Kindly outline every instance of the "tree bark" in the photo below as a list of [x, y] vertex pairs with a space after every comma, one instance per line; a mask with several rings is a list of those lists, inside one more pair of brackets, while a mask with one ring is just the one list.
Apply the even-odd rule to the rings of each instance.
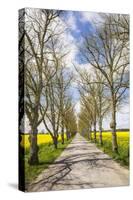
[[53, 142], [56, 150], [58, 147], [58, 137], [54, 135], [53, 138]]
[[102, 132], [102, 121], [100, 117], [99, 122], [99, 137], [100, 145], [102, 146], [103, 145]]
[[70, 134], [69, 130], [66, 129], [66, 132], [67, 142], [70, 138]]
[[91, 129], [89, 127], [88, 136], [88, 140], [91, 140]]
[[116, 127], [116, 106], [114, 100], [112, 103], [112, 121], [110, 125], [110, 127], [112, 131], [112, 148], [113, 152], [118, 153], [118, 146], [117, 142]]
[[68, 130], [66, 128], [66, 139], [68, 142]]
[[64, 144], [64, 123], [62, 119], [62, 123], [61, 134], [62, 144]]
[[90, 130], [88, 133], [88, 140], [90, 140]]
[[29, 137], [30, 145], [30, 156], [28, 162], [30, 165], [37, 165], [39, 162], [38, 156], [38, 152], [37, 137], [37, 129], [34, 129], [32, 133], [31, 133]]
[[94, 141], [96, 144], [96, 122], [94, 122]]
[[64, 130], [63, 128], [61, 135], [62, 140], [62, 144], [64, 144]]

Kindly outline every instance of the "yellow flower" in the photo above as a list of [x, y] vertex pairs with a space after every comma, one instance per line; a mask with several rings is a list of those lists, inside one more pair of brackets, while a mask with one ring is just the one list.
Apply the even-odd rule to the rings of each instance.
[[[38, 145], [46, 143], [50, 143], [51, 142], [52, 144], [52, 136], [51, 138], [50, 134], [39, 134], [38, 133], [37, 138]], [[29, 134], [24, 134], [23, 136], [22, 134], [22, 138], [21, 145], [22, 147], [27, 148], [30, 146], [29, 140], [28, 137], [29, 139]], [[59, 142], [61, 139], [61, 135], [59, 135]], [[66, 136], [64, 133], [64, 138], [66, 138]]]

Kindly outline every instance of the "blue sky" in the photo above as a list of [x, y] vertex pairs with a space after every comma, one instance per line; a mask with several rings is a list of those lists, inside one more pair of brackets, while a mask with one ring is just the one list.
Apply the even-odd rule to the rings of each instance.
[[[75, 71], [73, 65], [73, 63], [79, 67], [83, 69], [89, 69], [89, 64], [85, 61], [83, 60], [79, 51], [79, 47], [82, 42], [82, 36], [88, 34], [88, 33], [93, 34], [95, 31], [93, 20], [98, 19], [100, 19], [98, 14], [93, 12], [88, 12], [68, 11], [64, 11], [61, 16], [60, 18], [62, 22], [65, 26], [67, 30], [64, 35], [64, 42], [67, 43], [70, 50], [70, 52], [67, 58], [67, 65], [71, 70]], [[121, 108], [117, 113], [116, 117], [117, 121], [117, 128], [129, 128], [129, 104], [124, 104]], [[78, 85], [75, 83], [73, 83], [71, 89], [70, 93], [71, 93], [73, 98], [73, 102], [75, 106], [75, 110], [77, 114], [80, 112], [80, 96], [77, 89]], [[105, 129], [109, 129], [110, 119], [110, 114], [104, 119], [103, 124], [103, 128]], [[39, 130], [45, 130], [44, 125], [41, 123], [39, 127]], [[28, 122], [26, 120], [27, 125], [25, 126], [28, 127]]]
[[62, 17], [65, 22], [67, 23], [69, 21], [69, 17], [70, 18], [74, 21], [70, 23], [76, 23], [74, 24], [74, 28], [72, 27], [69, 28], [70, 32], [77, 42], [78, 42], [78, 41], [82, 36], [83, 35], [84, 35], [89, 32], [93, 32], [94, 30], [92, 25], [91, 22], [83, 20], [82, 17], [82, 13], [84, 12], [72, 11], [66, 11]]
[[[98, 14], [93, 12], [87, 12], [69, 11], [64, 11], [64, 12], [61, 17], [63, 22], [67, 25], [68, 29], [68, 35], [69, 35], [73, 38], [73, 42], [74, 41], [72, 45], [74, 45], [77, 47], [77, 51], [72, 54], [74, 54], [72, 58], [73, 58], [72, 62], [76, 63], [77, 65], [82, 66], [82, 68], [86, 67], [86, 63], [87, 64], [82, 58], [79, 51], [78, 52], [78, 47], [82, 41], [82, 36], [88, 34], [88, 33], [93, 34], [95, 31], [93, 20], [98, 18], [100, 19]], [[129, 128], [129, 104], [122, 104], [124, 105], [120, 107], [122, 108], [118, 111], [116, 116], [117, 120], [117, 128]], [[79, 112], [80, 110], [80, 97], [76, 87], [75, 86], [71, 89], [73, 94], [73, 99], [75, 103], [76, 111]], [[103, 124], [103, 125], [105, 129], [109, 129], [110, 118], [110, 114], [104, 119]]]
[[[79, 45], [81, 41], [83, 36], [89, 33], [88, 32], [91, 34], [92, 33], [95, 31], [93, 26], [91, 22], [87, 20], [86, 21], [83, 17], [83, 14], [87, 12], [71, 11], [64, 11], [62, 16], [61, 17], [63, 21], [67, 24], [68, 28], [68, 34], [72, 34], [71, 35], [73, 38], [75, 42], [75, 46], [76, 44], [78, 48], [78, 44]], [[80, 64], [83, 64], [81, 63], [85, 62], [81, 57], [80, 52], [76, 52], [75, 57], [76, 62]]]

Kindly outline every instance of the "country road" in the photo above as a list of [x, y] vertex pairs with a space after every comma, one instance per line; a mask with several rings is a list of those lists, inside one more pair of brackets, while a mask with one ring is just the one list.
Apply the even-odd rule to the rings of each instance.
[[106, 154], [105, 154], [95, 146], [95, 144], [90, 143], [84, 139], [81, 135], [77, 134], [72, 141], [63, 152], [59, 158], [45, 170], [29, 185], [27, 191], [32, 192], [38, 191], [59, 190], [79, 189], [86, 188], [111, 187], [114, 186], [125, 186], [129, 184], [129, 170], [124, 168], [114, 161]]

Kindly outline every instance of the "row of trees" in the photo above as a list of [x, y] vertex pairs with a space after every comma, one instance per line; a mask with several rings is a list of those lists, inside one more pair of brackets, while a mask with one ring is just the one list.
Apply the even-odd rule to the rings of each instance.
[[87, 35], [83, 37], [84, 42], [82, 48], [80, 48], [81, 53], [85, 63], [88, 63], [88, 67], [90, 67], [90, 71], [86, 70], [77, 70], [80, 78], [78, 81], [80, 85], [79, 91], [81, 95], [81, 111], [79, 115], [79, 125], [80, 131], [87, 131], [89, 139], [91, 138], [91, 132], [92, 126], [94, 133], [94, 139], [96, 143], [96, 123], [99, 127], [100, 137], [100, 144], [103, 145], [102, 138], [102, 125], [103, 119], [107, 114], [111, 113], [111, 118], [110, 127], [112, 131], [112, 149], [114, 152], [118, 152], [118, 148], [116, 130], [116, 113], [118, 109], [120, 104], [128, 97], [129, 79], [129, 15], [113, 14], [109, 15], [102, 14], [99, 21], [94, 24], [94, 32]]
[[[20, 81], [19, 100], [20, 107], [19, 126], [20, 128], [27, 117], [28, 119], [31, 131], [29, 141], [30, 139], [30, 149], [29, 164], [33, 165], [38, 163], [38, 156], [37, 135], [39, 125], [43, 123], [46, 129], [51, 136], [56, 149], [58, 146], [58, 138], [60, 132], [63, 145], [64, 141], [64, 133], [65, 131], [68, 139], [77, 131], [76, 117], [74, 113], [74, 108], [70, 92], [71, 84], [73, 80], [73, 74], [66, 62], [67, 55], [69, 54], [68, 47], [64, 42], [63, 36], [66, 30], [61, 21], [59, 16], [63, 14], [62, 11], [37, 9], [24, 9], [20, 11], [19, 20], [19, 76]], [[101, 21], [94, 23], [93, 33], [90, 32], [83, 36], [83, 42], [79, 49], [82, 56], [83, 62], [88, 63], [89, 70], [80, 70], [76, 67], [75, 67], [79, 75], [78, 84], [78, 88], [81, 99], [81, 111], [79, 115], [79, 127], [80, 131], [87, 131], [89, 139], [91, 139], [91, 132], [93, 127], [95, 143], [96, 141], [96, 128], [98, 124], [100, 135], [100, 143], [102, 146], [102, 126], [103, 120], [107, 113], [111, 113], [111, 118], [110, 127], [112, 130], [112, 147], [113, 151], [118, 152], [118, 148], [116, 132], [116, 113], [119, 106], [128, 95], [129, 81], [129, 17], [126, 15], [120, 15], [116, 14], [106, 15], [101, 14], [100, 17]]]
[[69, 53], [66, 46], [61, 39], [65, 29], [60, 22], [59, 16], [63, 13], [60, 11], [51, 10], [35, 9], [25, 9], [20, 11], [19, 20], [19, 49], [20, 57], [19, 62], [20, 74], [19, 72], [20, 80], [20, 92], [19, 96], [20, 100], [19, 102], [22, 109], [20, 113], [19, 120], [19, 126], [21, 126], [25, 118], [28, 118], [29, 123], [31, 131], [29, 140], [30, 142], [30, 149], [29, 164], [32, 165], [39, 163], [38, 156], [37, 136], [39, 124], [43, 123], [46, 129], [51, 136], [56, 149], [58, 146], [58, 140], [59, 132], [61, 133], [62, 143], [64, 145], [64, 132], [66, 132], [67, 138], [68, 140], [77, 130], [76, 118], [74, 114], [74, 108], [71, 97], [70, 92], [71, 83], [73, 79], [73, 74], [66, 65], [65, 58]]
[[96, 125], [98, 124], [100, 136], [100, 142], [101, 146], [103, 144], [102, 139], [102, 128], [103, 120], [105, 116], [109, 110], [109, 103], [108, 105], [109, 99], [107, 95], [106, 97], [106, 91], [107, 91], [103, 84], [100, 84], [98, 83], [104, 80], [104, 78], [101, 74], [100, 75], [96, 69], [95, 72], [95, 76], [93, 73], [93, 77], [92, 79], [92, 75], [87, 73], [86, 71], [82, 72], [80, 72], [80, 80], [81, 78], [79, 90], [81, 99], [81, 111], [79, 115], [79, 123], [80, 131], [85, 128], [85, 129], [88, 133], [88, 138], [91, 139], [91, 134], [92, 128], [93, 126], [94, 136], [94, 140], [96, 143]]

